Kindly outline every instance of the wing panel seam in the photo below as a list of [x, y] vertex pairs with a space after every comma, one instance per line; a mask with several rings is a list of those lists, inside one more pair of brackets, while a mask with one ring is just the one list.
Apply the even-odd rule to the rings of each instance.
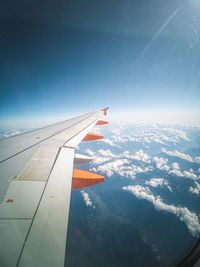
[[25, 244], [26, 242], [32, 226], [36, 215], [40, 204], [46, 188], [51, 174], [56, 162], [61, 150], [61, 148], [59, 148], [53, 164], [50, 172], [46, 183], [42, 193], [39, 201], [37, 207], [33, 216], [33, 218], [28, 231], [25, 239], [20, 253], [18, 259], [16, 266], [17, 267], [18, 267], [22, 253], [23, 253], [23, 248], [24, 250]]

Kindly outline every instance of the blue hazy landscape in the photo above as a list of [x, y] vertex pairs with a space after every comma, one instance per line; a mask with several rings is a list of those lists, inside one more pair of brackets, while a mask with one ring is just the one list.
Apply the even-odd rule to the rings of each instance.
[[199, 145], [200, 127], [186, 127], [167, 125], [145, 124], [112, 124], [101, 131], [106, 139], [100, 142], [82, 143], [79, 148], [80, 152], [91, 155], [95, 158], [91, 164], [76, 166], [82, 168], [89, 169], [105, 176], [105, 182], [101, 184], [79, 190], [72, 191], [67, 246], [67, 266], [153, 266], [174, 266], [188, 253], [198, 239], [200, 232], [199, 208], [200, 186], [200, 159], [199, 155], [200, 149]]

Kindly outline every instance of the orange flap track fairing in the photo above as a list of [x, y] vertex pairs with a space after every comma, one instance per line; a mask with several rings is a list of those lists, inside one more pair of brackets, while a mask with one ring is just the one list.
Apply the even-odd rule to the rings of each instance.
[[104, 176], [98, 175], [98, 174], [83, 170], [78, 169], [74, 169], [73, 174], [72, 185], [72, 189], [76, 189], [85, 187], [93, 185], [100, 183], [104, 181]]
[[90, 132], [83, 138], [82, 142], [83, 141], [91, 141], [96, 140], [103, 139], [103, 136], [99, 134]]
[[[72, 183], [72, 189], [79, 189], [85, 187], [92, 186], [90, 185], [95, 185], [104, 181], [104, 176], [98, 175], [98, 174], [83, 170], [79, 169], [75, 169], [73, 170]], [[103, 136], [97, 133], [94, 133], [90, 132], [81, 140], [84, 141], [89, 141], [98, 140], [103, 138]], [[90, 157], [88, 157], [84, 155], [76, 154], [74, 161], [75, 165], [77, 162], [78, 164], [82, 163], [86, 163], [91, 161], [93, 159]], [[96, 123], [96, 125], [103, 125], [108, 124], [108, 122], [103, 120], [98, 120]], [[105, 116], [107, 113], [108, 107], [103, 109], [101, 111]]]
[[103, 120], [98, 120], [96, 124], [97, 125], [104, 125], [108, 124], [108, 122]]

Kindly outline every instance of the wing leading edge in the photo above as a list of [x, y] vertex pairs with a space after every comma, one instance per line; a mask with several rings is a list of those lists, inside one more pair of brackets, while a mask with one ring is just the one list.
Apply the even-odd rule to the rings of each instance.
[[[0, 176], [3, 182], [3, 189], [0, 193], [2, 200], [0, 207], [0, 266], [17, 267], [48, 266], [57, 267], [64, 266], [67, 229], [73, 170], [75, 151], [78, 144], [88, 136], [91, 135], [90, 131], [105, 114], [105, 109], [99, 112], [89, 113], [82, 116], [34, 131], [24, 134], [5, 139], [0, 141], [1, 154], [0, 159]], [[99, 125], [103, 125], [102, 121]]]

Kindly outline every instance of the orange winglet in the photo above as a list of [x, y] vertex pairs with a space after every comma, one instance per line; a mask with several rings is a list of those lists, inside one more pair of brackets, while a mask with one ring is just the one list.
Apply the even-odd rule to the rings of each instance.
[[104, 125], [109, 123], [109, 122], [102, 120], [98, 120], [96, 124], [97, 125]]
[[105, 108], [101, 110], [105, 116], [106, 114], [107, 116], [107, 110], [110, 108], [108, 107]]
[[103, 136], [99, 134], [90, 132], [83, 138], [82, 142], [83, 141], [91, 141], [101, 139], [103, 138]]
[[72, 189], [76, 189], [84, 187], [86, 187], [100, 183], [104, 181], [104, 177], [95, 173], [90, 172], [83, 170], [78, 169], [74, 169], [73, 172], [72, 185]]

